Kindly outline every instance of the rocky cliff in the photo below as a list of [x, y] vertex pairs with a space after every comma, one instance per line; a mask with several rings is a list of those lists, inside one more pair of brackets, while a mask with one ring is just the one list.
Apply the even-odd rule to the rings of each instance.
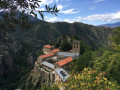
[[[36, 72], [35, 67], [30, 73], [28, 78], [27, 79], [26, 83], [23, 85], [22, 89], [27, 90], [34, 90], [36, 88], [40, 88], [41, 87], [41, 83], [45, 83], [41, 80], [44, 78], [48, 78], [44, 76], [45, 77], [41, 77], [41, 74]], [[21, 87], [20, 86], [20, 88], [21, 88]]]
[[6, 73], [10, 72], [14, 72], [15, 71], [14, 66], [14, 61], [15, 59], [19, 53], [19, 52], [22, 48], [21, 44], [14, 39], [11, 35], [6, 32], [7, 33], [0, 32], [0, 76], [2, 76]]

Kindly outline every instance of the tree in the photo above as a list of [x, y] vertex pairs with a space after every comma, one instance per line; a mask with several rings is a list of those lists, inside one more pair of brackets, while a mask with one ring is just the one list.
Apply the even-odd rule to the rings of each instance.
[[55, 48], [59, 48], [60, 46], [60, 42], [55, 42], [54, 45]]
[[110, 42], [110, 45], [106, 47], [110, 47], [108, 48], [102, 48], [97, 51], [94, 52], [92, 56], [94, 57], [92, 57], [94, 61], [94, 68], [99, 71], [103, 71], [107, 73], [105, 74], [108, 79], [110, 80], [114, 80], [118, 82], [120, 85], [120, 76], [119, 78], [120, 72], [119, 73], [120, 67], [120, 27], [116, 27], [118, 28], [114, 28], [114, 30], [112, 32], [111, 36], [108, 38]]
[[84, 68], [88, 67], [92, 67], [93, 63], [92, 62], [92, 55], [93, 51], [92, 50], [88, 50], [90, 51], [85, 51], [87, 52], [83, 53], [83, 55], [74, 60], [73, 61], [71, 65], [71, 69], [75, 71], [75, 72], [79, 72], [83, 70]]
[[87, 51], [94, 50], [91, 46], [87, 45], [85, 42], [81, 41], [80, 44], [80, 53], [81, 55]]
[[114, 49], [114, 50], [119, 51], [120, 51], [120, 27], [116, 27], [118, 28], [114, 28], [114, 31], [113, 29], [112, 34], [109, 38], [109, 39], [112, 43], [112, 45]]
[[[46, 86], [44, 83], [40, 86], [42, 86], [41, 89], [42, 90], [61, 90], [55, 85], [54, 85], [50, 87]], [[38, 88], [37, 90], [39, 90]]]
[[14, 26], [15, 28], [15, 24], [17, 24], [23, 27], [30, 27], [30, 24], [28, 15], [32, 15], [36, 17], [37, 17], [37, 14], [35, 13], [39, 13], [42, 19], [44, 19], [44, 15], [42, 14], [46, 13], [50, 13], [56, 15], [58, 14], [55, 14], [59, 12], [59, 11], [56, 6], [55, 4], [53, 7], [52, 7], [45, 5], [45, 9], [47, 10], [41, 11], [43, 10], [38, 10], [38, 9], [40, 6], [41, 0], [0, 0], [0, 10], [3, 11], [0, 15], [0, 18], [2, 18], [2, 20], [0, 20], [0, 24], [3, 26], [4, 25], [5, 27], [3, 28], [2, 26], [2, 31], [4, 28], [4, 30], [12, 28], [12, 30]]
[[112, 79], [116, 80], [120, 85], [120, 76], [119, 78], [120, 72], [119, 73], [120, 67], [120, 53], [118, 52], [106, 51], [102, 53], [104, 54], [100, 57], [97, 57], [95, 61], [94, 62], [94, 68], [99, 71], [103, 71], [106, 72], [106, 77], [107, 75], [108, 79]]
[[72, 47], [71, 43], [67, 42], [68, 41], [63, 41], [60, 46], [60, 49], [63, 51], [68, 51], [72, 49]]

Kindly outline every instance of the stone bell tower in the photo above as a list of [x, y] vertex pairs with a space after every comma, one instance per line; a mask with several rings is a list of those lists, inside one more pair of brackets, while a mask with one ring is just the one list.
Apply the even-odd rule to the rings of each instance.
[[80, 41], [78, 40], [73, 40], [72, 52], [77, 53], [81, 52], [80, 51]]

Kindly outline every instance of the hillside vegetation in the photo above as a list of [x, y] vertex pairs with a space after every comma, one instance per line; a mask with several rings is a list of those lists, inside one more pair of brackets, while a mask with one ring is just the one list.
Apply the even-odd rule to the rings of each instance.
[[118, 28], [114, 28], [111, 35], [109, 36], [108, 40], [110, 44], [109, 44], [105, 47], [100, 48], [99, 50], [95, 50], [90, 47], [91, 46], [85, 45], [83, 42], [81, 47], [83, 52], [81, 56], [76, 59], [72, 61], [71, 66], [70, 78], [65, 82], [64, 83], [59, 81], [54, 84], [59, 88], [54, 87], [52, 87], [48, 88], [43, 85], [42, 89], [45, 90], [54, 90], [54, 88], [56, 88], [56, 90], [63, 88], [66, 90], [119, 90], [120, 88], [120, 53], [120, 27], [116, 27]]
[[[74, 62], [71, 65], [71, 76], [68, 80], [67, 82], [63, 83], [62, 84], [58, 82], [57, 85], [59, 88], [64, 87], [67, 89], [72, 90], [87, 90], [85, 89], [92, 90], [102, 90], [100, 89], [107, 90], [119, 90], [120, 88], [120, 71], [119, 73], [120, 67], [120, 27], [116, 27], [118, 28], [114, 28], [111, 35], [109, 36], [108, 40], [110, 43], [108, 46], [100, 48], [99, 50], [85, 49], [85, 51], [82, 55], [82, 56], [72, 61]], [[89, 46], [85, 47], [88, 48], [88, 47]]]
[[41, 47], [45, 44], [51, 43], [52, 42], [56, 40], [56, 38], [57, 38], [62, 35], [64, 36], [67, 35], [71, 36], [75, 35], [79, 37], [80, 40], [85, 42], [89, 45], [95, 47], [93, 48], [98, 48], [104, 45], [106, 45], [107, 41], [107, 37], [110, 35], [111, 29], [109, 28], [100, 27], [96, 27], [94, 26], [81, 23], [72, 23], [72, 24], [64, 22], [53, 23], [49, 23], [44, 21], [39, 21], [41, 20], [32, 22], [32, 28], [28, 30], [22, 30], [19, 28], [17, 28], [17, 30], [14, 34], [15, 37], [19, 40], [24, 41], [24, 42], [29, 44], [35, 47]]
[[[108, 28], [100, 27], [96, 27], [91, 25], [87, 25], [82, 23], [72, 23], [72, 24], [64, 22], [53, 23], [49, 23], [44, 21], [36, 20], [38, 21], [31, 21], [32, 25], [31, 29], [24, 29], [20, 27], [17, 27], [15, 32], [13, 33], [11, 33], [11, 37], [13, 38], [10, 43], [10, 38], [9, 38], [5, 35], [0, 38], [2, 44], [0, 44], [1, 50], [2, 50], [5, 48], [6, 52], [10, 52], [8, 54], [12, 59], [8, 58], [4, 60], [2, 58], [0, 66], [6, 69], [2, 69], [2, 71], [7, 72], [1, 76], [0, 81], [1, 85], [1, 89], [7, 89], [11, 90], [17, 88], [18, 85], [22, 88], [26, 82], [27, 75], [28, 77], [31, 69], [32, 69], [34, 62], [38, 56], [42, 53], [41, 50], [43, 45], [48, 44], [50, 44], [56, 42], [56, 39], [61, 36], [65, 36], [67, 35], [71, 37], [73, 36], [77, 36], [82, 42], [81, 43], [81, 54], [86, 58], [85, 62], [82, 62], [85, 66], [80, 69], [81, 70], [85, 67], [89, 66], [87, 59], [92, 56], [90, 56], [87, 58], [86, 55], [91, 55], [92, 54], [88, 54], [92, 52], [92, 50], [97, 49], [107, 44], [107, 39], [108, 37], [111, 33], [112, 29]], [[19, 54], [12, 54], [13, 51], [8, 49], [11, 49], [9, 48], [6, 49], [5, 45], [6, 46], [8, 46], [13, 44], [14, 45], [17, 41], [18, 45], [19, 46], [14, 46], [12, 49], [16, 51], [16, 49], [14, 49], [14, 47], [18, 49], [19, 47], [20, 49], [17, 53]], [[12, 74], [8, 74], [12, 72], [10, 71], [9, 70], [8, 72], [10, 63], [6, 63], [10, 60], [11, 61], [13, 66], [12, 66], [15, 72], [15, 73]], [[85, 54], [84, 52], [87, 50], [91, 50], [91, 51]], [[72, 68], [77, 72], [79, 69]], [[5, 54], [0, 52], [0, 55], [5, 55]], [[76, 67], [79, 67], [77, 64], [76, 65]], [[88, 45], [92, 47], [87, 47]], [[7, 66], [3, 66], [6, 64], [7, 64]], [[2, 40], [3, 38], [4, 40], [4, 41]], [[2, 48], [3, 46], [5, 47], [3, 48]], [[15, 58], [12, 57], [16, 56], [15, 57]], [[79, 66], [79, 61], [78, 64]], [[7, 82], [8, 84], [5, 83]], [[8, 34], [10, 34], [9, 32]], [[1, 34], [2, 36], [2, 33]], [[7, 39], [9, 40], [6, 40]], [[82, 43], [83, 42], [85, 43]]]

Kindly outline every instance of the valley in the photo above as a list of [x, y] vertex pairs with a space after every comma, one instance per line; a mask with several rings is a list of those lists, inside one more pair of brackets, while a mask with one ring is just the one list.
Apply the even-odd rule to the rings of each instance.
[[[45, 22], [45, 21], [38, 20], [36, 21], [31, 22], [32, 24], [32, 25], [31, 29], [26, 29], [22, 30], [22, 28], [16, 28], [16, 30], [14, 33], [10, 33], [10, 37], [14, 38], [13, 39], [13, 44], [15, 41], [15, 40], [19, 43], [17, 47], [18, 48], [19, 46], [20, 50], [18, 52], [20, 53], [18, 54], [17, 54], [15, 59], [11, 59], [12, 65], [15, 72], [14, 75], [18, 76], [18, 80], [12, 81], [14, 83], [16, 83], [16, 81], [20, 84], [18, 85], [13, 85], [15, 84], [9, 86], [1, 87], [2, 89], [4, 88], [8, 89], [9, 88], [13, 89], [11, 88], [19, 88], [28, 90], [28, 88], [32, 90], [36, 88], [41, 88], [41, 82], [46, 83], [43, 81], [41, 81], [39, 73], [35, 75], [33, 67], [35, 62], [39, 56], [40, 55], [42, 54], [42, 49], [43, 45], [48, 44], [54, 44], [57, 42], [57, 38], [61, 37], [59, 36], [64, 36], [68, 35], [71, 39], [73, 36], [78, 38], [83, 43], [81, 46], [81, 52], [84, 54], [86, 45], [91, 46], [94, 50], [98, 50], [99, 48], [104, 47], [108, 44], [108, 37], [110, 36], [113, 29], [104, 27], [96, 27], [94, 26], [81, 23], [74, 23], [72, 24], [64, 22], [52, 23]], [[1, 70], [3, 70], [7, 73], [2, 74], [1, 77], [5, 77], [4, 76], [4, 75], [8, 75], [8, 83], [12, 83], [9, 81], [9, 74], [7, 74], [12, 72], [10, 71], [5, 70], [6, 66], [2, 66], [4, 68]], [[2, 45], [6, 45], [6, 41], [7, 43], [6, 39], [5, 42], [2, 42]], [[7, 35], [1, 38], [3, 38], [3, 39], [7, 37]], [[28, 78], [26, 77], [31, 76], [31, 73], [33, 76]], [[36, 82], [35, 86], [31, 85]], [[3, 59], [1, 59], [2, 63], [0, 64], [2, 65], [3, 61]], [[6, 55], [3, 53], [1, 53], [1, 55]], [[35, 79], [35, 81], [31, 81], [32, 79]], [[8, 67], [10, 63], [9, 63], [7, 67], [8, 68], [10, 67]], [[16, 74], [19, 73], [20, 73], [20, 75]], [[7, 61], [8, 62], [4, 62], [5, 63], [9, 62]], [[6, 80], [4, 78], [2, 79]], [[3, 84], [2, 82], [1, 86]], [[14, 48], [13, 50], [15, 50]], [[34, 74], [32, 74], [33, 72]], [[34, 78], [33, 77], [34, 75]], [[31, 82], [33, 83], [30, 83]]]

